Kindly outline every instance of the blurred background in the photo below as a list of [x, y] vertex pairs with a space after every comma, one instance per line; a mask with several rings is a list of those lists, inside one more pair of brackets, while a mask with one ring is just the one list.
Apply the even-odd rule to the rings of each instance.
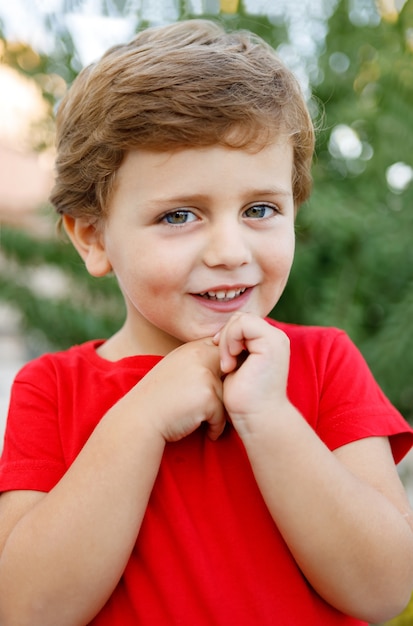
[[[95, 61], [110, 45], [130, 39], [139, 28], [202, 16], [219, 20], [229, 28], [248, 28], [269, 41], [299, 78], [318, 129], [312, 198], [299, 212], [297, 224], [297, 254], [289, 285], [272, 315], [278, 319], [303, 324], [332, 325], [345, 329], [364, 355], [383, 390], [410, 422], [413, 418], [413, 0], [136, 0], [0, 0], [0, 426], [4, 423], [11, 379], [22, 363], [47, 350], [55, 350], [96, 337], [108, 337], [122, 322], [125, 309], [113, 279], [90, 279], [75, 252], [56, 229], [56, 218], [47, 200], [53, 177], [54, 141], [54, 113], [65, 90], [83, 66]], [[402, 467], [409, 490], [408, 467], [410, 456]]]

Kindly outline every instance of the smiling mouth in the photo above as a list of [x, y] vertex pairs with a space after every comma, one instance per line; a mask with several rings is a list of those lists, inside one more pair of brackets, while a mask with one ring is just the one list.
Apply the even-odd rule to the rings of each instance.
[[225, 302], [230, 301], [235, 299], [244, 293], [247, 289], [247, 287], [235, 290], [227, 290], [211, 291], [203, 292], [198, 294], [199, 296], [207, 299], [221, 302]]

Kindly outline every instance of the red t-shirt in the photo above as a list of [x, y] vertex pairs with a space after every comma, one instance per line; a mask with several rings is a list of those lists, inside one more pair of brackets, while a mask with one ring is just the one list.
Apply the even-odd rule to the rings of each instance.
[[[167, 444], [158, 475], [135, 547], [120, 582], [104, 608], [92, 622], [93, 626], [271, 626], [357, 626], [365, 623], [345, 616], [324, 602], [303, 577], [267, 509], [254, 478], [243, 444], [233, 428], [229, 425], [216, 443], [208, 440], [203, 427], [180, 442]], [[157, 356], [135, 356], [112, 362], [101, 359], [95, 351], [100, 342], [90, 342], [63, 352], [43, 356], [24, 367], [17, 377], [13, 386], [3, 454], [0, 464], [0, 490], [30, 489], [48, 491], [60, 480], [105, 412], [148, 372], [162, 358]], [[400, 460], [413, 444], [413, 432], [379, 389], [359, 352], [344, 333], [335, 329], [302, 327], [272, 322], [287, 333], [291, 342], [291, 360], [288, 387], [289, 398], [330, 449], [370, 436], [389, 436], [395, 460]]]

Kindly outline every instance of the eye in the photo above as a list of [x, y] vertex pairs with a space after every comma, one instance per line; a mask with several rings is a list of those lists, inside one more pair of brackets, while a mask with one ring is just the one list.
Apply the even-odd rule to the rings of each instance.
[[270, 217], [279, 212], [275, 206], [267, 204], [257, 204], [245, 209], [244, 216], [251, 219], [261, 219]]
[[161, 221], [165, 222], [172, 225], [181, 225], [189, 223], [195, 221], [197, 218], [192, 211], [188, 210], [177, 210], [168, 213], [163, 216]]

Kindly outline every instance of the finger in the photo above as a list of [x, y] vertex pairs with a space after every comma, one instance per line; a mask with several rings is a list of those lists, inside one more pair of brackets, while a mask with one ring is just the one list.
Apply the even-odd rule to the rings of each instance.
[[[220, 382], [222, 373], [221, 364], [221, 350], [218, 344], [211, 343], [208, 355], [207, 367], [216, 378]], [[216, 389], [218, 397], [220, 390], [217, 390]]]
[[221, 403], [221, 407], [207, 420], [208, 427], [207, 434], [212, 441], [216, 441], [222, 434], [225, 428], [226, 424], [226, 414]]
[[221, 362], [221, 371], [225, 374], [239, 368], [248, 356], [248, 347], [246, 343], [246, 335], [244, 331], [243, 317], [238, 314], [232, 317], [221, 332], [219, 342]]

